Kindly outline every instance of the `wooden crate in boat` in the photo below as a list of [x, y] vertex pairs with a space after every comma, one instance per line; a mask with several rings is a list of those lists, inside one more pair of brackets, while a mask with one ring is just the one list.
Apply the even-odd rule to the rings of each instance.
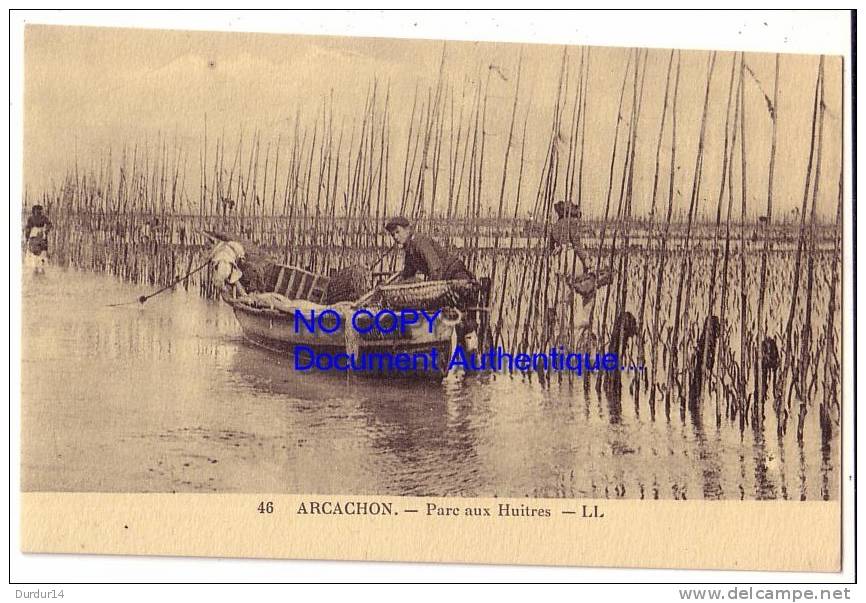
[[303, 299], [319, 303], [324, 303], [330, 277], [319, 275], [293, 266], [281, 265], [274, 292], [283, 295], [289, 299]]

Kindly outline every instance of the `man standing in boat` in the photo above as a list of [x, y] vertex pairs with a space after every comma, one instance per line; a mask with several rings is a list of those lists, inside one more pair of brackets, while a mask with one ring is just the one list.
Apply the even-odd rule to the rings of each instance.
[[[384, 227], [396, 243], [403, 248], [405, 253], [404, 265], [398, 279], [404, 282], [423, 274], [428, 281], [443, 280], [475, 280], [474, 276], [465, 266], [462, 260], [456, 254], [451, 254], [429, 236], [414, 232], [408, 219], [402, 216], [389, 219]], [[467, 351], [474, 351], [478, 346], [477, 331], [477, 324], [472, 313], [467, 310], [472, 300], [462, 299], [460, 309], [463, 313], [463, 338], [464, 346]]]

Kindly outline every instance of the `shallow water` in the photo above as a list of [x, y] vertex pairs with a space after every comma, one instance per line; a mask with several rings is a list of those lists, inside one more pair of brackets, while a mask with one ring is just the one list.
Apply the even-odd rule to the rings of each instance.
[[105, 304], [129, 301], [152, 291], [102, 275], [51, 267], [44, 277], [28, 276], [24, 283], [22, 449], [22, 489], [28, 491], [175, 492], [259, 492], [485, 496], [770, 499], [838, 499], [838, 426], [829, 441], [821, 441], [817, 407], [810, 407], [801, 445], [793, 427], [779, 439], [769, 403], [763, 431], [724, 419], [717, 428], [714, 403], [705, 402], [703, 418], [673, 408], [668, 419], [660, 403], [652, 418], [644, 393], [639, 405], [628, 395], [628, 377], [624, 377], [623, 399], [614, 401], [579, 379], [540, 385], [537, 379], [499, 374], [475, 375], [452, 374], [443, 382], [380, 381], [342, 375], [296, 374], [286, 360], [245, 343], [229, 307], [178, 288], [140, 304], [109, 308]]

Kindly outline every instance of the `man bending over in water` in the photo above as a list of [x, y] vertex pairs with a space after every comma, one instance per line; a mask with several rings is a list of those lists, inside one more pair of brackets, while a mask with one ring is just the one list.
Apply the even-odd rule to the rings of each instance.
[[603, 268], [597, 271], [590, 270], [588, 257], [582, 241], [581, 211], [578, 205], [570, 202], [559, 201], [553, 205], [559, 220], [551, 226], [549, 233], [549, 248], [554, 262], [554, 273], [567, 286], [558, 307], [548, 308], [548, 322], [554, 333], [552, 337], [562, 343], [577, 344], [585, 347], [595, 336], [591, 331], [591, 322], [595, 304], [597, 290], [612, 283], [612, 275], [609, 269]]
[[552, 225], [550, 232], [550, 249], [557, 258], [561, 266], [560, 270], [574, 276], [578, 276], [586, 272], [588, 268], [588, 260], [581, 241], [580, 210], [577, 205], [560, 201], [554, 204], [554, 209], [558, 216], [558, 221]]

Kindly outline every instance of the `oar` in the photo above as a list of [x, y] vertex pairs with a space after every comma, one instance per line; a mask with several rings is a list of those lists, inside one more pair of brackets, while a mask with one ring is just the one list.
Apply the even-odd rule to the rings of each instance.
[[107, 307], [116, 307], [138, 303], [143, 304], [151, 298], [173, 287], [185, 279], [206, 267], [210, 263], [210, 259], [203, 264], [184, 275], [178, 278], [168, 285], [149, 295], [142, 295], [135, 301], [112, 304], [107, 305]]

